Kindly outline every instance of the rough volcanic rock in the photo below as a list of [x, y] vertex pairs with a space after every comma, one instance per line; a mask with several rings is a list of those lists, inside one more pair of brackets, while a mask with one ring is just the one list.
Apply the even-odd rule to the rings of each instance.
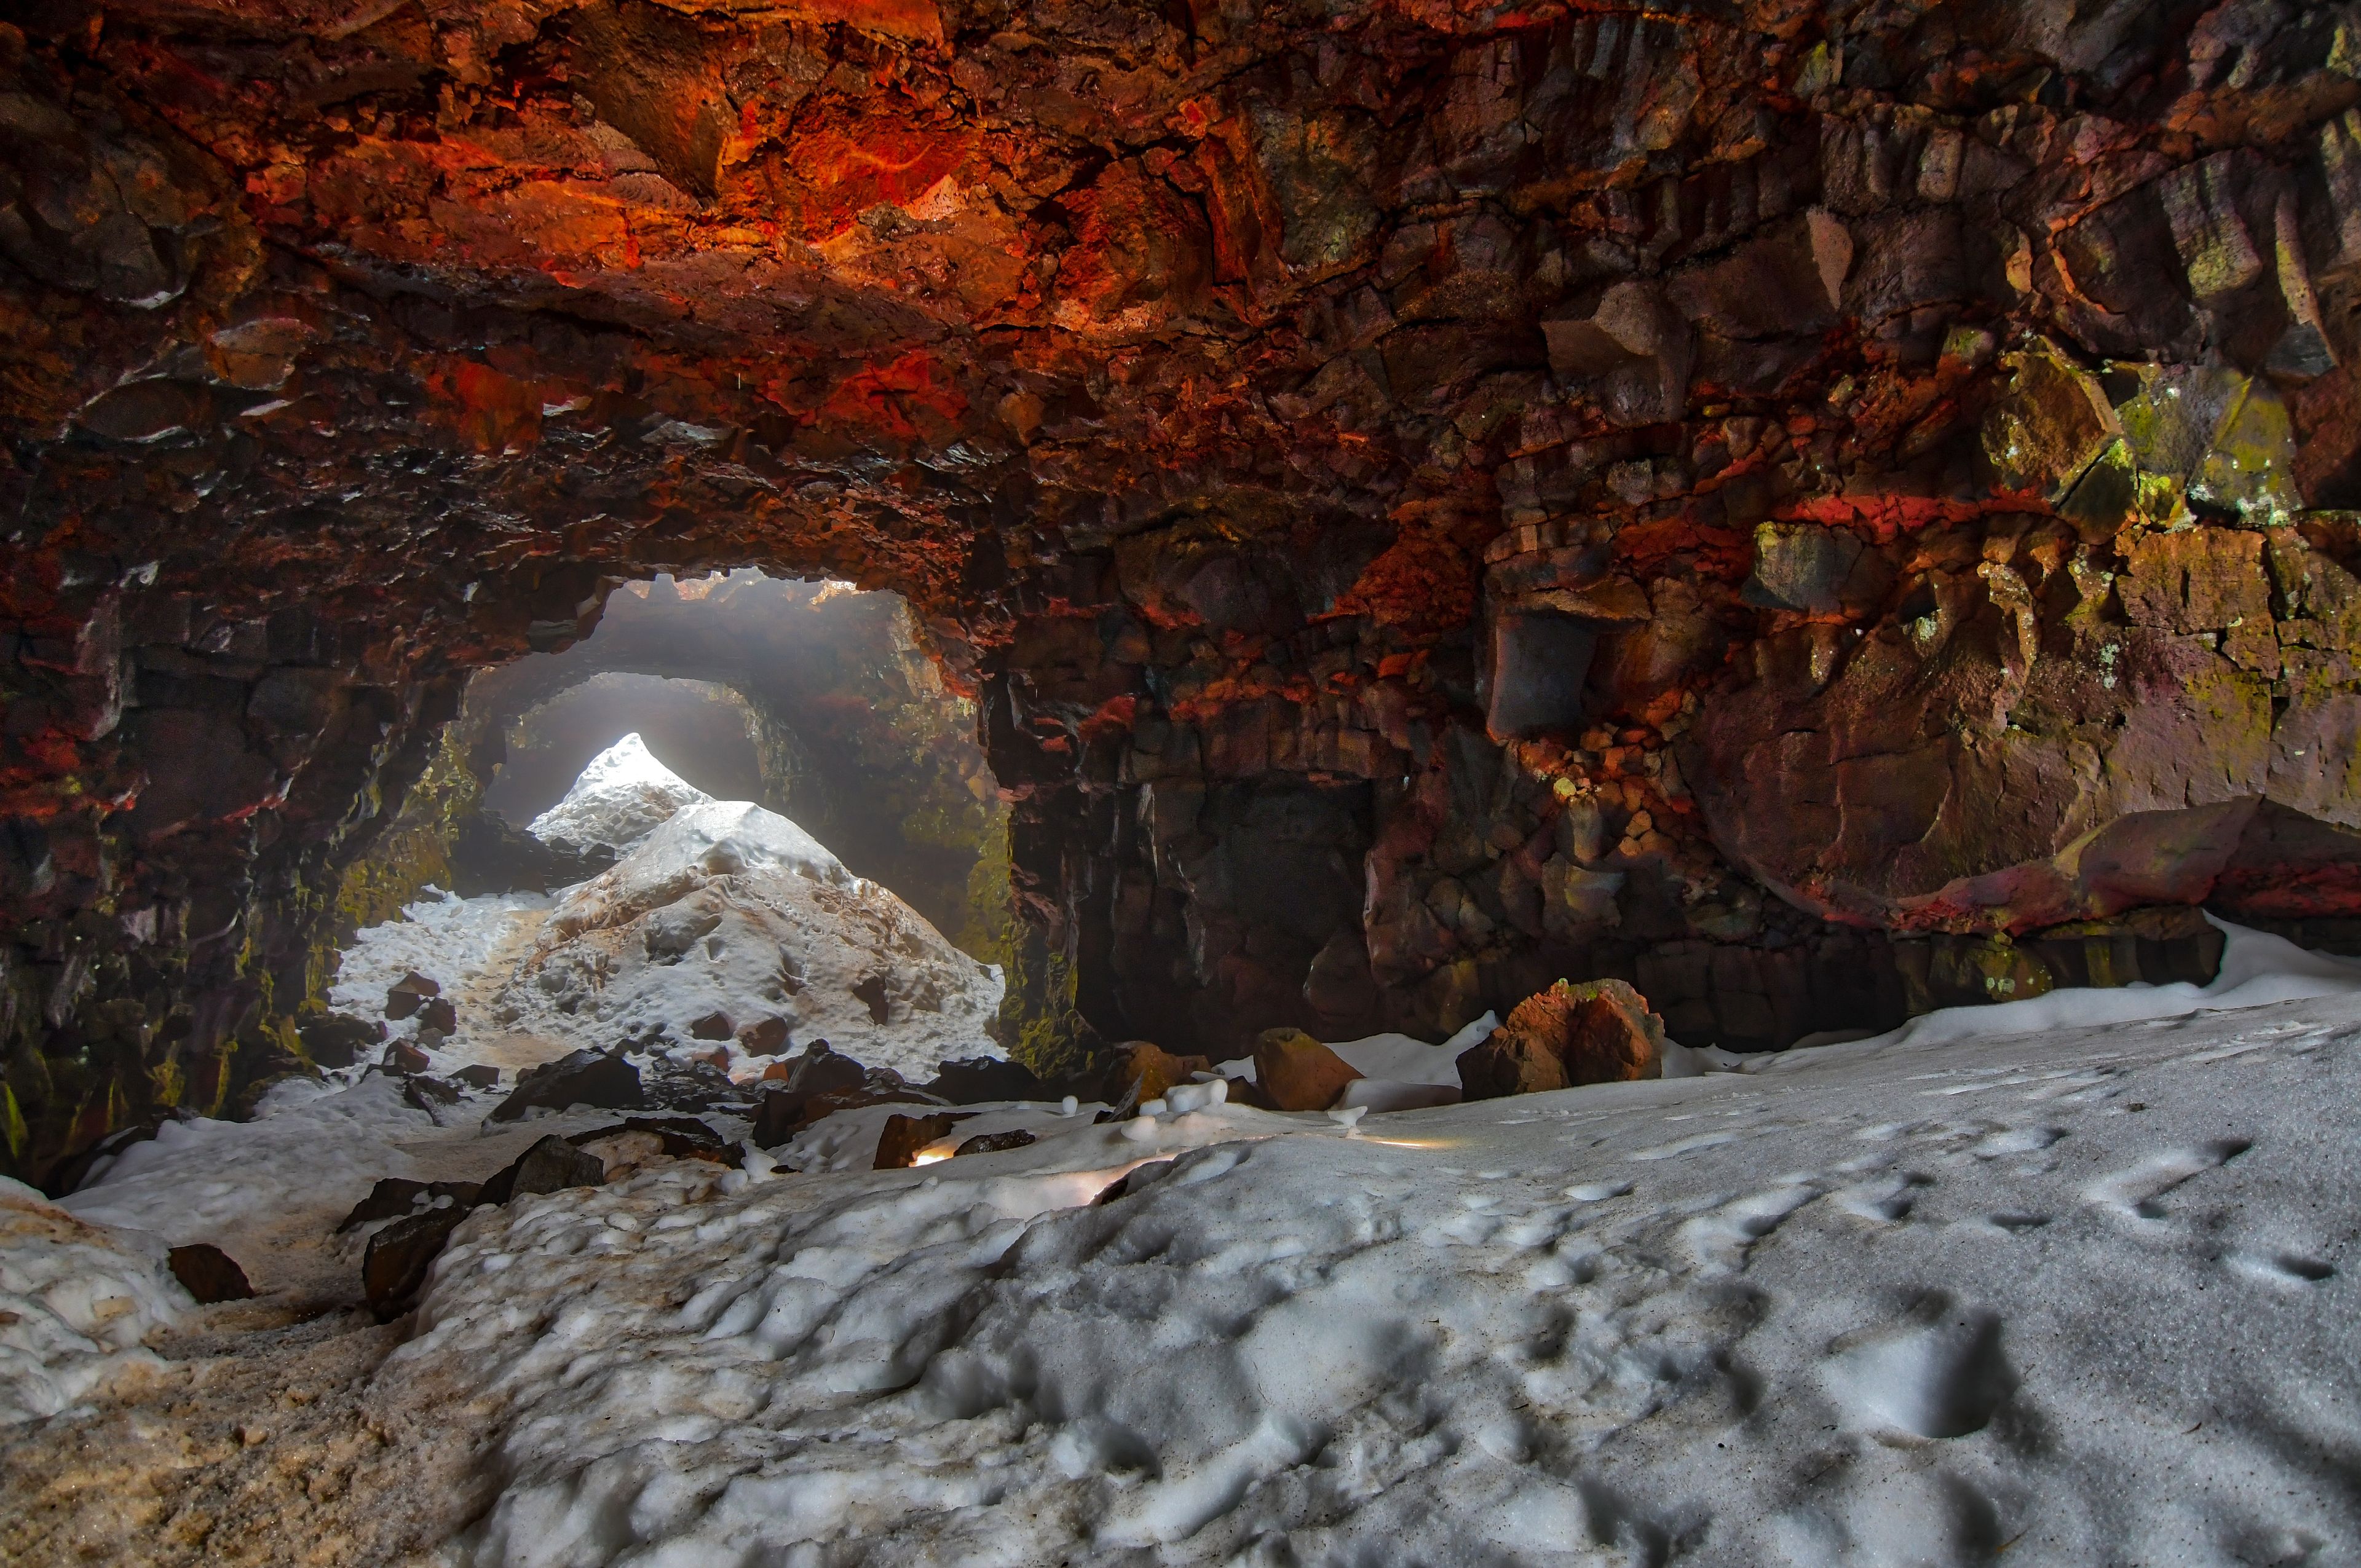
[[404, 1178], [380, 1178], [375, 1182], [369, 1194], [352, 1209], [336, 1228], [338, 1234], [374, 1221], [404, 1217], [429, 1208], [456, 1206], [463, 1212], [478, 1202], [482, 1185], [471, 1182], [420, 1181]]
[[994, 1134], [978, 1135], [961, 1143], [953, 1151], [954, 1157], [994, 1153], [1030, 1146], [1038, 1141], [1037, 1135], [1022, 1127]]
[[1115, 1048], [1113, 1064], [1107, 1069], [1099, 1095], [1113, 1106], [1133, 1105], [1161, 1097], [1173, 1085], [1190, 1082], [1191, 1073], [1213, 1070], [1209, 1058], [1175, 1055], [1148, 1041], [1129, 1041]]
[[1457, 1058], [1464, 1100], [1477, 1100], [1597, 1083], [1653, 1078], [1660, 1075], [1664, 1025], [1639, 993], [1621, 981], [1559, 982], [1520, 1003], [1489, 1036]]
[[1323, 1044], [1299, 1029], [1276, 1029], [1264, 1032], [1254, 1051], [1257, 1082], [1276, 1109], [1290, 1112], [1323, 1111], [1335, 1103], [1348, 1084], [1364, 1076]]
[[540, 1107], [559, 1112], [576, 1104], [613, 1109], [640, 1109], [647, 1103], [638, 1069], [619, 1057], [582, 1048], [560, 1059], [521, 1072], [517, 1087], [490, 1113], [490, 1121], [506, 1122], [521, 1119], [529, 1111]]
[[390, 1321], [408, 1310], [452, 1232], [466, 1219], [468, 1210], [456, 1203], [397, 1219], [372, 1234], [364, 1254], [362, 1275], [364, 1299], [380, 1321]]
[[953, 1105], [1004, 1101], [1038, 1101], [1052, 1098], [1049, 1085], [1020, 1063], [988, 1057], [940, 1062], [935, 1077], [920, 1087]]
[[218, 1247], [209, 1244], [194, 1244], [170, 1248], [168, 1263], [172, 1275], [197, 1302], [204, 1305], [251, 1299], [255, 1293], [242, 1268]]
[[600, 1185], [606, 1179], [603, 1160], [561, 1137], [554, 1135], [542, 1138], [482, 1184], [476, 1201], [482, 1204], [504, 1204], [516, 1197], [557, 1191], [571, 1187]]
[[383, 1024], [339, 1014], [328, 1014], [305, 1020], [298, 1030], [305, 1053], [314, 1064], [326, 1069], [351, 1066], [373, 1047], [384, 1042], [387, 1033]]
[[390, 987], [384, 1010], [387, 1019], [397, 1021], [408, 1018], [419, 1013], [430, 999], [440, 997], [440, 983], [413, 970]]
[[873, 1168], [880, 1170], [909, 1168], [914, 1162], [919, 1149], [948, 1135], [958, 1122], [966, 1118], [961, 1113], [945, 1112], [917, 1117], [896, 1113], [887, 1117], [881, 1131]]
[[2361, 133], [2342, 7], [2259, 0], [2208, 7], [1762, 5], [1647, 12], [1213, 6], [699, 15], [561, 1], [327, 27], [301, 7], [203, 0], [178, 7], [22, 7], [1, 33], [0, 490], [16, 525], [0, 550], [0, 986], [10, 1169], [35, 1170], [171, 1101], [215, 1115], [258, 1079], [386, 853], [412, 885], [443, 870], [470, 792], [442, 749], [468, 674], [583, 638], [616, 584], [750, 565], [905, 594], [933, 678], [972, 696], [1009, 846], [1008, 1047], [1049, 1075], [1101, 1066], [1117, 1039], [1227, 1058], [1271, 1026], [1329, 1030], [1367, 971], [1365, 1026], [1438, 1034], [1576, 971], [1638, 981], [1684, 1040], [1767, 1049], [1819, 1028], [1892, 1025], [1920, 1002], [1912, 942], [1982, 941], [2205, 900], [2312, 924], [2361, 917], [2359, 828], [2361, 355]]

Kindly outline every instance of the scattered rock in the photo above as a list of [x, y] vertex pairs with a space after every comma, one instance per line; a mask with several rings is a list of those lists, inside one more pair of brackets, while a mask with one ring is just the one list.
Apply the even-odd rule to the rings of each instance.
[[456, 1032], [456, 1006], [446, 998], [437, 997], [427, 1001], [417, 1011], [421, 1030], [434, 1030], [447, 1037]]
[[791, 1041], [791, 1027], [785, 1019], [774, 1015], [762, 1018], [741, 1027], [736, 1035], [741, 1047], [747, 1054], [754, 1056], [772, 1056], [785, 1050]]
[[1289, 1112], [1323, 1111], [1336, 1102], [1347, 1084], [1364, 1076], [1323, 1044], [1299, 1029], [1279, 1028], [1263, 1032], [1254, 1052], [1257, 1081], [1277, 1109]]
[[736, 1033], [734, 1023], [726, 1012], [716, 1010], [693, 1020], [689, 1026], [691, 1037], [703, 1040], [723, 1040], [732, 1038]]
[[1159, 1098], [1173, 1085], [1189, 1082], [1193, 1072], [1212, 1070], [1209, 1058], [1199, 1056], [1176, 1056], [1148, 1041], [1129, 1041], [1115, 1047], [1115, 1060], [1103, 1080], [1103, 1098], [1114, 1106], [1127, 1102], [1135, 1104]]
[[511, 1094], [490, 1114], [490, 1121], [515, 1122], [535, 1108], [561, 1111], [577, 1104], [612, 1109], [642, 1109], [648, 1103], [637, 1069], [620, 1058], [584, 1048], [523, 1073]]
[[1047, 1085], [1028, 1069], [1015, 1061], [982, 1057], [940, 1062], [936, 1077], [922, 1087], [925, 1091], [951, 1104], [968, 1104], [1007, 1101], [1037, 1101], [1049, 1098]]
[[299, 1025], [299, 1036], [306, 1054], [315, 1065], [328, 1069], [353, 1066], [361, 1057], [388, 1038], [384, 1024], [336, 1013], [312, 1017]]
[[202, 1305], [252, 1299], [255, 1293], [241, 1267], [216, 1246], [206, 1243], [172, 1247], [168, 1255], [169, 1266], [177, 1281]]
[[363, 1260], [363, 1289], [368, 1304], [381, 1321], [390, 1321], [408, 1309], [453, 1231], [466, 1219], [469, 1210], [456, 1204], [394, 1220], [370, 1238]]
[[1660, 1075], [1664, 1025], [1637, 991], [1622, 981], [1611, 980], [1576, 983], [1562, 981], [1526, 1000], [1482, 1043], [1458, 1057], [1464, 1098], [1471, 1101], [1595, 1083], [1653, 1078]]
[[413, 970], [390, 987], [384, 1012], [387, 1019], [397, 1021], [407, 1018], [418, 1012], [428, 998], [439, 996], [441, 989], [438, 982]]
[[488, 1090], [497, 1087], [500, 1080], [500, 1069], [488, 1064], [473, 1064], [457, 1069], [452, 1076], [459, 1082], [471, 1088]]
[[954, 1157], [993, 1153], [1028, 1146], [1038, 1141], [1035, 1133], [1018, 1127], [995, 1134], [979, 1135], [960, 1144], [954, 1151]]
[[408, 1076], [404, 1085], [403, 1098], [407, 1103], [434, 1116], [440, 1111], [458, 1103], [462, 1098], [461, 1091], [454, 1085], [421, 1072]]
[[921, 1116], [893, 1114], [887, 1118], [880, 1136], [873, 1168], [882, 1170], [910, 1168], [919, 1149], [948, 1135], [957, 1123], [967, 1118], [962, 1113], [948, 1112]]
[[375, 1221], [405, 1217], [450, 1199], [450, 1205], [464, 1211], [478, 1204], [482, 1184], [468, 1182], [424, 1182], [404, 1178], [383, 1178], [377, 1181], [368, 1195], [357, 1205], [335, 1229], [339, 1234]]
[[568, 1141], [585, 1148], [598, 1140], [627, 1135], [642, 1135], [654, 1138], [664, 1157], [679, 1158], [699, 1158], [724, 1164], [732, 1163], [731, 1146], [707, 1123], [691, 1117], [634, 1117], [618, 1125], [570, 1135]]
[[635, 1173], [640, 1168], [664, 1157], [663, 1139], [653, 1133], [616, 1129], [586, 1140], [577, 1135], [567, 1140], [600, 1163], [602, 1181], [612, 1181]]
[[509, 1166], [484, 1182], [477, 1201], [480, 1203], [504, 1204], [514, 1197], [550, 1192], [574, 1187], [601, 1185], [605, 1179], [604, 1163], [598, 1156], [585, 1152], [566, 1138], [553, 1135], [541, 1138]]
[[380, 1061], [388, 1070], [404, 1075], [423, 1074], [431, 1069], [432, 1062], [426, 1052], [409, 1041], [397, 1040], [389, 1044]]

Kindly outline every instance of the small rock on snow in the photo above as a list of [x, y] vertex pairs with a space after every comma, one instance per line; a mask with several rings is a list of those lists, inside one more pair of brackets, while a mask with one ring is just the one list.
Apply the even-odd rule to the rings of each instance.
[[169, 1268], [184, 1289], [201, 1305], [252, 1299], [255, 1293], [241, 1267], [218, 1247], [206, 1243], [170, 1248], [168, 1257]]

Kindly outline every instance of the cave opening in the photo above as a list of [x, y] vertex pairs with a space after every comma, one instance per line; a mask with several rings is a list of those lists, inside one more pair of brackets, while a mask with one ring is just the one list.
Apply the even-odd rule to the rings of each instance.
[[681, 579], [665, 573], [614, 586], [588, 630], [469, 675], [453, 713], [426, 741], [434, 760], [397, 816], [340, 874], [380, 919], [346, 921], [319, 993], [329, 1011], [301, 1026], [313, 1064], [341, 1081], [387, 1065], [427, 1081], [511, 1082], [585, 1050], [616, 1056], [670, 1082], [659, 1091], [671, 1107], [744, 1113], [775, 1064], [834, 1053], [923, 1081], [943, 1062], [998, 1056], [995, 1037], [1024, 1027], [1022, 999], [1009, 1007], [1002, 970], [1011, 917], [1005, 806], [978, 740], [976, 705], [948, 684], [902, 598], [833, 579], [793, 580], [747, 568]]

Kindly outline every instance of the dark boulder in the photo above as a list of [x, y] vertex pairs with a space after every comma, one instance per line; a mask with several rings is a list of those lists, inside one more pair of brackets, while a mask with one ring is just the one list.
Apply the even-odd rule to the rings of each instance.
[[452, 1084], [423, 1073], [408, 1076], [404, 1084], [403, 1098], [405, 1102], [440, 1120], [439, 1112], [458, 1103], [462, 1098], [461, 1091]]
[[413, 970], [390, 987], [384, 1011], [388, 1019], [397, 1021], [407, 1018], [418, 1012], [427, 999], [440, 995], [440, 983]]
[[456, 1204], [397, 1219], [371, 1236], [363, 1260], [363, 1289], [368, 1304], [381, 1321], [389, 1321], [408, 1309], [449, 1237], [468, 1214], [468, 1209]]
[[299, 1036], [306, 1054], [316, 1066], [325, 1069], [349, 1068], [388, 1037], [384, 1024], [336, 1013], [313, 1016], [299, 1025]]
[[1050, 1097], [1046, 1084], [1032, 1071], [1018, 1062], [988, 1058], [977, 1058], [940, 1062], [936, 1077], [921, 1088], [951, 1105], [1011, 1101], [1040, 1101]]
[[202, 1305], [252, 1299], [255, 1293], [241, 1267], [219, 1248], [207, 1243], [171, 1247], [168, 1255], [169, 1266], [177, 1281]]
[[741, 1046], [748, 1054], [755, 1056], [773, 1056], [786, 1048], [791, 1040], [791, 1029], [786, 1020], [772, 1014], [741, 1026], [736, 1034]]
[[434, 1030], [447, 1036], [456, 1032], [456, 1008], [448, 998], [436, 997], [426, 1001], [417, 1011], [421, 1030]]
[[500, 1080], [500, 1069], [488, 1064], [473, 1064], [457, 1069], [452, 1076], [456, 1081], [470, 1088], [487, 1090], [497, 1087]]
[[375, 1221], [405, 1217], [440, 1204], [440, 1200], [450, 1199], [451, 1204], [464, 1211], [478, 1204], [482, 1184], [468, 1182], [423, 1182], [403, 1178], [379, 1178], [366, 1199], [361, 1200], [336, 1228], [338, 1234]]
[[567, 1188], [601, 1185], [604, 1180], [604, 1163], [564, 1138], [554, 1135], [542, 1138], [483, 1184], [477, 1200], [480, 1204], [504, 1204], [515, 1197], [557, 1191]]
[[659, 1138], [664, 1156], [675, 1158], [699, 1158], [724, 1164], [734, 1163], [734, 1149], [707, 1123], [688, 1116], [633, 1116], [620, 1124], [569, 1135], [567, 1141], [578, 1147], [618, 1134], [646, 1133]]
[[953, 1150], [955, 1157], [972, 1155], [994, 1153], [1030, 1146], [1038, 1141], [1037, 1135], [1028, 1130], [1018, 1128], [995, 1134], [981, 1135], [966, 1139]]
[[911, 1168], [919, 1149], [949, 1135], [958, 1122], [966, 1118], [961, 1113], [946, 1112], [923, 1116], [889, 1115], [882, 1131], [873, 1168], [878, 1170]]
[[388, 1045], [382, 1058], [382, 1065], [390, 1071], [403, 1075], [423, 1074], [431, 1070], [432, 1062], [426, 1052], [409, 1041], [396, 1040]]
[[535, 1108], [561, 1111], [577, 1104], [610, 1109], [642, 1109], [648, 1102], [637, 1069], [620, 1058], [584, 1048], [522, 1074], [516, 1088], [489, 1115], [494, 1122], [516, 1121]]

